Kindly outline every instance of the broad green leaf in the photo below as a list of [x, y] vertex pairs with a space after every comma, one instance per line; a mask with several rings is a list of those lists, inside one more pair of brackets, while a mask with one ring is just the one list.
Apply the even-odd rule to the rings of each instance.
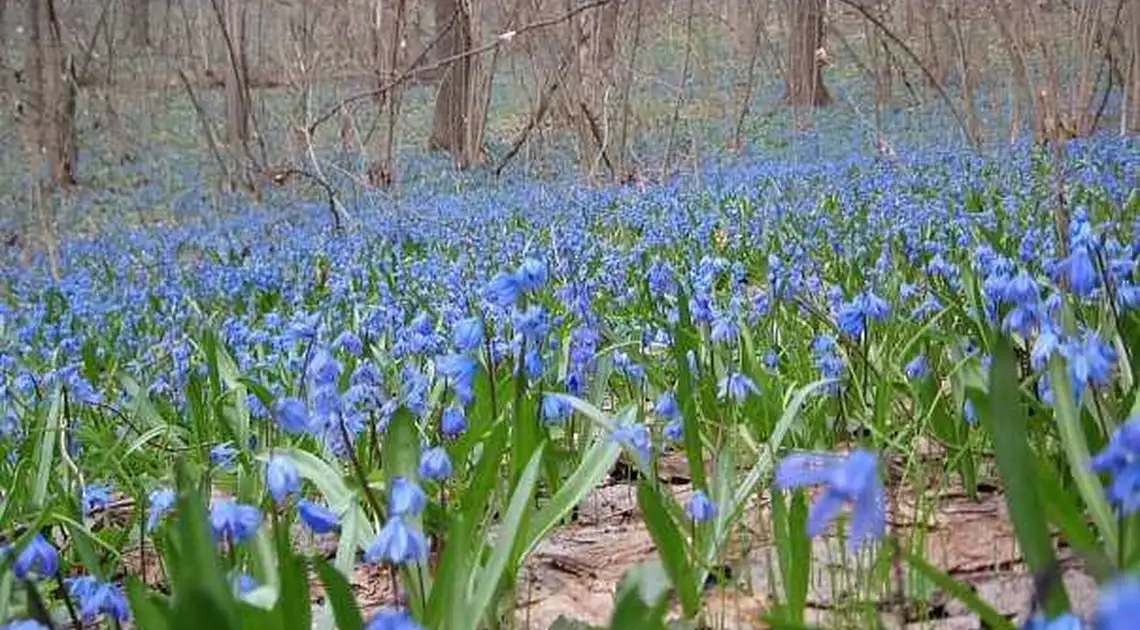
[[[1051, 569], [1056, 561], [1053, 545], [1047, 523], [1042, 517], [1044, 511], [1036, 478], [1035, 459], [1028, 440], [1026, 420], [1016, 373], [1016, 361], [1009, 340], [1002, 334], [993, 338], [993, 357], [988, 398], [981, 398], [974, 389], [971, 394], [987, 429], [992, 434], [997, 465], [1004, 481], [1005, 499], [1020, 546], [1031, 571], [1035, 573]], [[1045, 600], [1046, 612], [1052, 617], [1068, 609], [1068, 601], [1062, 585], [1055, 587]]]
[[172, 611], [168, 600], [161, 595], [149, 592], [137, 576], [132, 575], [127, 577], [126, 588], [128, 600], [134, 625], [142, 630], [168, 630], [171, 626], [171, 617]]
[[562, 519], [566, 517], [601, 481], [611, 470], [621, 451], [620, 445], [603, 434], [599, 434], [586, 453], [580, 464], [550, 500], [533, 517], [529, 530], [523, 556], [528, 555]]
[[659, 493], [649, 482], [642, 480], [638, 487], [638, 504], [642, 512], [647, 528], [655, 543], [662, 563], [676, 590], [685, 616], [690, 618], [697, 613], [699, 605], [699, 588], [693, 577], [693, 571], [688, 554], [689, 546], [678, 527], [672, 518]]
[[479, 622], [489, 618], [495, 612], [490, 609], [494, 598], [513, 552], [525, 531], [527, 511], [532, 501], [544, 451], [544, 445], [540, 445], [525, 468], [497, 531], [495, 547], [486, 565], [480, 570], [472, 572], [468, 589], [471, 594], [467, 608], [468, 629], [474, 630]]
[[338, 630], [360, 630], [364, 624], [363, 618], [348, 582], [342, 573], [319, 556], [315, 559], [318, 575], [322, 584]]
[[56, 473], [54, 469], [55, 449], [60, 437], [62, 422], [62, 393], [57, 389], [51, 397], [51, 401], [40, 438], [37, 454], [37, 472], [34, 484], [32, 500], [32, 507], [40, 508], [44, 507], [50, 482]]
[[1119, 557], [1119, 541], [1112, 511], [1106, 499], [1099, 479], [1089, 466], [1091, 458], [1085, 436], [1081, 426], [1080, 415], [1075, 403], [1064, 361], [1060, 356], [1054, 356], [1051, 361], [1050, 383], [1053, 389], [1055, 417], [1063, 448], [1067, 457], [1071, 473], [1081, 496], [1102, 540], [1107, 554], [1112, 558]]

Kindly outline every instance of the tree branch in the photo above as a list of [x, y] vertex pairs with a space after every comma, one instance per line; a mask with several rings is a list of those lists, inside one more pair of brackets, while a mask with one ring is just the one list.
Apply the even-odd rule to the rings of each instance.
[[595, 0], [577, 7], [557, 17], [537, 21], [498, 35], [495, 40], [462, 53], [444, 58], [424, 67], [417, 67], [426, 55], [426, 50], [399, 75], [394, 79], [378, 88], [355, 94], [341, 100], [312, 122], [309, 127], [309, 133], [313, 135], [318, 126], [328, 121], [346, 107], [356, 102], [382, 95], [410, 79], [418, 72], [426, 72], [445, 67], [454, 62], [470, 57], [477, 56], [497, 48], [510, 41], [519, 35], [535, 30], [551, 27], [565, 22], [586, 11], [604, 6], [618, 0]]

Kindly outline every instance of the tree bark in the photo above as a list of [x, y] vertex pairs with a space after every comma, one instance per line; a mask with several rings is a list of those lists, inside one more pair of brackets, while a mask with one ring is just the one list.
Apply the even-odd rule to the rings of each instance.
[[789, 12], [792, 18], [789, 47], [789, 61], [785, 78], [785, 100], [789, 105], [817, 107], [826, 106], [831, 102], [831, 97], [822, 80], [822, 65], [817, 61], [816, 52], [822, 47], [825, 0], [790, 0], [791, 7]]
[[59, 21], [52, 0], [27, 0], [28, 48], [24, 69], [26, 138], [34, 177], [39, 178], [41, 160], [47, 159], [55, 186], [66, 188], [76, 184], [77, 148], [75, 121], [77, 87], [70, 66], [70, 60], [64, 48]]
[[1128, 42], [1127, 62], [1128, 66], [1126, 75], [1128, 77], [1126, 119], [1125, 129], [1134, 133], [1140, 133], [1140, 0], [1129, 0], [1126, 11], [1125, 21], [1128, 34], [1126, 38]]
[[251, 95], [249, 87], [247, 21], [247, 7], [244, 0], [214, 0], [214, 7], [225, 42], [228, 60], [225, 72], [226, 134], [228, 147], [231, 157], [231, 187], [253, 189], [254, 169], [251, 145]]
[[137, 48], [144, 48], [150, 45], [150, 0], [131, 0], [127, 17], [128, 35], [131, 44]]
[[476, 72], [476, 59], [468, 54], [473, 46], [470, 0], [434, 0], [435, 20], [437, 27], [448, 30], [440, 39], [442, 58], [455, 58], [446, 67], [438, 92], [434, 111], [433, 128], [429, 141], [429, 149], [450, 152], [459, 167], [464, 168], [471, 165], [479, 155], [479, 145], [480, 141], [479, 134], [472, 134], [469, 126], [477, 123], [473, 116], [473, 82]]

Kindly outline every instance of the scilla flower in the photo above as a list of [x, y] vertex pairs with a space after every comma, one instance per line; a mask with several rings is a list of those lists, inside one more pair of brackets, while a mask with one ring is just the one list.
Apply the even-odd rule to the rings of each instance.
[[389, 508], [392, 516], [413, 515], [418, 514], [423, 508], [426, 501], [426, 497], [422, 489], [414, 482], [399, 476], [392, 479], [389, 491]]
[[848, 547], [853, 550], [867, 541], [880, 539], [885, 529], [885, 518], [883, 493], [877, 470], [877, 459], [873, 453], [859, 448], [846, 456], [828, 453], [795, 453], [788, 456], [780, 463], [776, 473], [776, 486], [783, 489], [822, 485], [824, 490], [810, 511], [807, 524], [809, 536], [815, 537], [824, 531], [845, 504], [852, 504], [852, 517], [848, 534]]
[[250, 538], [255, 534], [261, 523], [261, 513], [255, 506], [240, 504], [232, 500], [222, 500], [214, 504], [211, 509], [210, 518], [212, 532], [216, 540], [226, 539], [233, 543], [237, 543]]
[[385, 525], [365, 550], [364, 559], [371, 563], [385, 563], [397, 565], [413, 562], [418, 562], [426, 559], [428, 552], [427, 542], [423, 533], [407, 525], [401, 517], [393, 516]]
[[266, 464], [266, 480], [269, 491], [275, 503], [281, 504], [288, 495], [300, 491], [300, 474], [292, 460], [285, 456], [273, 455]]
[[686, 505], [686, 511], [695, 522], [703, 522], [708, 520], [715, 516], [717, 510], [716, 506], [708, 496], [701, 490], [694, 491]]
[[303, 523], [312, 531], [316, 534], [325, 534], [339, 529], [339, 525], [337, 516], [327, 508], [306, 499], [300, 499], [297, 504], [297, 511]]

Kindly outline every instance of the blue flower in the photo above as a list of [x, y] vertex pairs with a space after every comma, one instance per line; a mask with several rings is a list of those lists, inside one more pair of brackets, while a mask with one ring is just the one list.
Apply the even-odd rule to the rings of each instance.
[[21, 620], [13, 620], [0, 626], [0, 630], [48, 630], [46, 626], [44, 626], [37, 621], [29, 619], [23, 619]]
[[239, 596], [247, 594], [257, 588], [257, 584], [253, 577], [245, 573], [235, 573], [231, 575], [231, 585], [234, 593]]
[[523, 335], [524, 339], [531, 343], [539, 342], [548, 332], [547, 310], [538, 305], [533, 305], [522, 312], [515, 311], [512, 315], [512, 322], [516, 331]]
[[252, 537], [260, 526], [262, 514], [255, 506], [240, 504], [233, 500], [223, 500], [214, 504], [211, 508], [210, 519], [213, 536], [217, 540], [225, 539], [235, 543], [243, 541]]
[[560, 395], [554, 394], [544, 394], [542, 401], [542, 415], [543, 421], [549, 424], [553, 424], [560, 423], [570, 416], [572, 409], [572, 405], [564, 398]]
[[111, 488], [108, 484], [102, 483], [93, 483], [85, 486], [82, 492], [82, 497], [85, 514], [89, 515], [96, 509], [105, 507], [111, 501]]
[[885, 513], [882, 487], [878, 477], [876, 456], [869, 451], [858, 449], [845, 456], [828, 453], [796, 453], [789, 455], [782, 460], [776, 472], [776, 486], [781, 489], [820, 485], [824, 486], [823, 492], [811, 509], [807, 523], [809, 536], [814, 537], [823, 532], [845, 503], [852, 503], [852, 518], [848, 534], [848, 549], [855, 549], [867, 541], [881, 538], [885, 530]]
[[422, 626], [415, 622], [406, 610], [383, 607], [376, 612], [369, 620], [365, 626], [364, 630], [423, 630]]
[[779, 361], [779, 354], [774, 350], [769, 349], [763, 356], [763, 363], [767, 370], [774, 370], [778, 367]]
[[374, 563], [384, 562], [395, 565], [421, 561], [426, 559], [428, 551], [427, 541], [422, 532], [408, 526], [400, 516], [393, 516], [385, 525], [365, 550], [364, 558], [367, 562]]
[[160, 519], [166, 514], [173, 510], [177, 498], [174, 491], [166, 488], [159, 488], [151, 492], [149, 496], [147, 531], [151, 531], [157, 526]]
[[327, 350], [323, 348], [318, 348], [315, 353], [310, 362], [307, 369], [308, 375], [316, 387], [331, 386], [335, 385], [342, 369], [340, 362]]
[[227, 441], [216, 445], [210, 449], [210, 457], [213, 464], [224, 470], [228, 470], [232, 468], [235, 463], [238, 452], [232, 443]]
[[668, 420], [677, 419], [680, 415], [680, 411], [673, 393], [667, 390], [662, 392], [658, 397], [654, 405], [654, 413], [664, 419]]
[[695, 522], [703, 522], [708, 520], [715, 516], [717, 510], [716, 506], [710, 498], [701, 490], [694, 491], [686, 505], [686, 511]]
[[468, 386], [472, 384], [478, 365], [474, 359], [464, 354], [454, 354], [441, 357], [436, 360], [436, 367], [440, 374], [451, 380], [458, 386], [464, 385]]
[[726, 343], [730, 345], [734, 344], [739, 334], [739, 327], [731, 313], [725, 313], [713, 319], [712, 325], [710, 329], [709, 338], [715, 343]]
[[1068, 372], [1073, 383], [1075, 396], [1086, 386], [1104, 386], [1109, 384], [1112, 370], [1117, 358], [1115, 348], [1100, 339], [1096, 331], [1086, 331], [1081, 337], [1069, 339], [1062, 343], [1059, 350], [1061, 354], [1067, 361]]
[[452, 463], [446, 450], [438, 446], [426, 449], [421, 454], [418, 469], [420, 476], [427, 479], [444, 480], [450, 477], [452, 473]]
[[42, 533], [37, 532], [18, 554], [12, 566], [16, 578], [23, 579], [32, 577], [41, 578], [53, 576], [59, 570], [59, 560], [57, 551], [46, 539]]
[[299, 472], [292, 460], [287, 457], [275, 455], [270, 457], [266, 465], [266, 482], [270, 493], [276, 503], [281, 504], [289, 494], [299, 492], [301, 487], [301, 481]]
[[904, 371], [907, 377], [912, 380], [923, 379], [929, 374], [929, 364], [925, 354], [919, 354], [906, 364]]
[[537, 260], [528, 258], [522, 262], [517, 271], [515, 276], [519, 287], [525, 291], [534, 291], [541, 287], [547, 281], [547, 269], [544, 263]]
[[521, 288], [518, 280], [515, 275], [505, 272], [498, 272], [483, 289], [482, 294], [487, 301], [502, 308], [510, 307], [517, 301]]
[[440, 431], [443, 436], [448, 437], [454, 437], [462, 433], [466, 430], [467, 426], [464, 409], [457, 406], [449, 406], [442, 413], [440, 425]]
[[612, 438], [634, 452], [638, 458], [641, 465], [648, 465], [651, 455], [652, 446], [648, 427], [643, 424], [632, 423], [622, 425], [615, 428], [612, 434]]
[[336, 514], [323, 506], [306, 499], [300, 499], [297, 504], [297, 510], [300, 517], [307, 527], [316, 534], [325, 534], [339, 529], [339, 520]]
[[483, 342], [483, 338], [484, 330], [482, 321], [477, 317], [469, 317], [456, 323], [453, 330], [453, 343], [456, 349], [461, 352], [469, 352], [478, 348]]
[[665, 438], [671, 441], [678, 441], [682, 439], [683, 435], [683, 424], [680, 419], [676, 419], [667, 423], [663, 430]]
[[360, 338], [353, 332], [346, 330], [339, 335], [333, 343], [333, 347], [344, 351], [354, 356], [359, 357], [363, 352], [363, 344]]
[[129, 607], [126, 599], [118, 586], [114, 584], [101, 582], [91, 576], [82, 576], [66, 580], [69, 596], [79, 604], [79, 611], [83, 621], [92, 622], [101, 614], [105, 614], [121, 623], [126, 621], [129, 616]]
[[1132, 630], [1140, 627], [1140, 579], [1134, 575], [1127, 575], [1116, 578], [1102, 586], [1095, 615], [1095, 630]]
[[1069, 288], [1077, 295], [1081, 297], [1090, 297], [1099, 285], [1099, 277], [1093, 263], [1092, 257], [1087, 247], [1079, 246], [1073, 248], [1068, 257], [1061, 261], [1058, 265], [1057, 270], [1068, 282]]
[[1081, 630], [1082, 626], [1079, 618], [1068, 612], [1063, 613], [1051, 620], [1046, 620], [1045, 616], [1041, 612], [1037, 612], [1032, 616], [1021, 626], [1021, 630]]
[[395, 516], [412, 515], [418, 514], [423, 508], [427, 498], [422, 489], [414, 482], [402, 476], [397, 476], [391, 480], [389, 492], [389, 507], [391, 514]]
[[731, 373], [720, 380], [718, 387], [718, 397], [722, 399], [729, 398], [737, 402], [742, 402], [751, 393], [759, 395], [760, 391], [751, 378], [741, 373]]
[[1110, 501], [1125, 515], [1133, 513], [1140, 508], [1140, 416], [1135, 416], [1117, 428], [1110, 437], [1107, 445], [1091, 459], [1090, 466], [1094, 471], [1108, 474], [1110, 478], [1107, 495]]
[[272, 407], [272, 416], [285, 432], [293, 434], [307, 432], [310, 428], [310, 421], [307, 408], [303, 402], [293, 396], [276, 400]]

